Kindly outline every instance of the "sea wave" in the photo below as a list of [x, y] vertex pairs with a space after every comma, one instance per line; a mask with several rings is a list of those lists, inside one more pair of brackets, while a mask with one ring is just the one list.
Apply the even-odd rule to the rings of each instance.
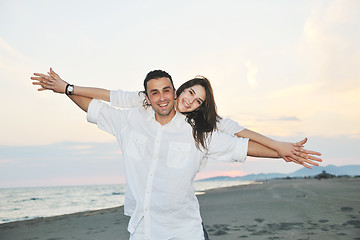
[[[123, 205], [125, 197], [125, 185], [99, 185], [95, 186], [76, 186], [54, 187], [25, 188], [5, 189], [0, 189], [0, 197], [1, 201], [0, 210], [0, 224], [10, 222], [25, 220], [43, 217], [47, 217], [73, 213], [94, 210], [116, 207]], [[244, 181], [211, 181], [207, 182], [195, 182], [194, 187], [197, 195], [204, 194], [206, 190], [217, 188], [229, 187], [239, 185], [251, 184], [254, 182]]]

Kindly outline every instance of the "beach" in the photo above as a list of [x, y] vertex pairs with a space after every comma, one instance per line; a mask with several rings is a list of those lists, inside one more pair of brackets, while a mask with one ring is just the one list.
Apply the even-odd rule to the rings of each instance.
[[[211, 239], [229, 240], [234, 239], [305, 239], [329, 239], [360, 240], [360, 178], [335, 178], [321, 180], [311, 179], [291, 179], [271, 180], [256, 184], [209, 190], [204, 194], [198, 196], [204, 223]], [[101, 240], [129, 239], [129, 235], [126, 229], [129, 218], [123, 215], [123, 207], [77, 213], [73, 214], [0, 224], [0, 240], [58, 240], [62, 239]]]

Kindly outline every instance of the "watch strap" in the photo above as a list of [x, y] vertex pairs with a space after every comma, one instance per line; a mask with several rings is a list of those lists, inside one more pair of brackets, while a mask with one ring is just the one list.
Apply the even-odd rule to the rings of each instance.
[[[68, 96], [73, 94], [74, 89], [74, 85], [70, 84], [67, 84], [65, 90], [65, 94], [68, 95]], [[72, 87], [72, 91], [70, 91], [67, 89], [71, 86]]]

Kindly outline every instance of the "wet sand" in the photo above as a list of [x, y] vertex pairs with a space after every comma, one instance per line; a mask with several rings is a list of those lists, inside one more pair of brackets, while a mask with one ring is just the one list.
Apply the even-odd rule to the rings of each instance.
[[[360, 178], [341, 179], [337, 178], [325, 180], [307, 179], [273, 180], [259, 184], [226, 188], [207, 191], [205, 195], [198, 196], [200, 203], [202, 216], [211, 239], [216, 240], [249, 239], [253, 240], [272, 239], [320, 240], [327, 239], [360, 240]], [[70, 239], [93, 240], [125, 240], [130, 238], [126, 230], [128, 219], [123, 213], [123, 207], [72, 214], [54, 217], [37, 219], [4, 224], [0, 224], [0, 240], [66, 240]]]

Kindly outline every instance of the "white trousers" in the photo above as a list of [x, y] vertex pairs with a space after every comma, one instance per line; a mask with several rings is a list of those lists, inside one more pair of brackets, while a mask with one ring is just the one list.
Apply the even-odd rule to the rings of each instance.
[[[184, 235], [174, 238], [168, 239], [171, 240], [204, 240], [204, 234], [203, 230], [199, 231], [198, 229], [194, 229], [194, 230], [184, 233]], [[144, 222], [142, 219], [135, 231], [134, 234], [130, 234], [130, 240], [144, 240], [145, 238]]]

